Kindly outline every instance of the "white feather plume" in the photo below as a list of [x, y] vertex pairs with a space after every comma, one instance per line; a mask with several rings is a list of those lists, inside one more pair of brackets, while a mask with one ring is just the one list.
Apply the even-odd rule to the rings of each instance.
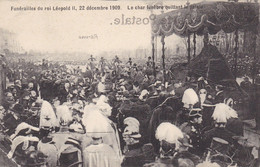
[[39, 126], [42, 127], [53, 127], [58, 126], [58, 121], [52, 106], [49, 102], [45, 101], [43, 101], [40, 114], [40, 121]]
[[[87, 113], [84, 113], [83, 117], [82, 122], [85, 127], [87, 135], [92, 137], [96, 137], [97, 138], [105, 136], [109, 133], [113, 133], [109, 130], [111, 130], [111, 126], [109, 123], [107, 118], [103, 115], [95, 108], [94, 107], [92, 111], [87, 111]], [[90, 109], [89, 107], [88, 110]], [[93, 107], [92, 105], [91, 107]]]
[[[103, 95], [100, 96], [100, 97], [93, 100], [96, 104], [95, 104], [93, 109], [93, 105], [91, 109], [92, 110], [98, 110], [104, 115], [108, 117], [109, 116], [111, 116], [112, 108], [107, 102], [108, 102], [108, 100], [107, 96]], [[88, 106], [87, 108], [89, 108]]]
[[11, 139], [15, 139], [13, 138], [16, 137], [20, 131], [28, 128], [27, 134], [28, 132], [29, 134], [30, 130], [39, 131], [39, 128], [35, 127], [24, 122], [23, 122], [21, 123], [16, 127], [15, 132], [14, 134], [10, 136]]
[[212, 115], [212, 118], [217, 122], [227, 122], [228, 119], [233, 118], [238, 118], [238, 115], [236, 111], [227, 105], [223, 103], [220, 103], [216, 104], [216, 106]]
[[71, 121], [73, 120], [72, 113], [71, 109], [70, 111], [68, 107], [69, 106], [63, 105], [59, 105], [61, 106], [57, 106], [56, 111], [57, 117], [60, 123], [61, 124], [66, 125]]
[[184, 137], [182, 131], [176, 126], [168, 122], [163, 122], [165, 123], [162, 123], [158, 126], [156, 131], [156, 135], [155, 135], [158, 140], [160, 141], [164, 140], [168, 142], [173, 144], [177, 144], [180, 142], [177, 140]]
[[106, 117], [111, 116], [112, 111], [112, 107], [107, 103], [102, 102], [98, 103], [97, 104], [98, 108], [101, 113], [106, 116]]
[[32, 141], [35, 142], [39, 142], [39, 138], [32, 136], [19, 136], [15, 138], [12, 142], [11, 149], [7, 155], [7, 157], [11, 159], [12, 158], [15, 151], [18, 145], [24, 142]]
[[199, 103], [199, 99], [198, 96], [195, 91], [191, 88], [189, 88], [185, 90], [182, 98], [182, 102], [185, 104], [191, 104], [193, 105], [197, 103], [198, 101]]
[[88, 114], [93, 111], [98, 111], [98, 108], [95, 104], [91, 103], [87, 105], [84, 107], [83, 113], [84, 113], [83, 117], [84, 117]]

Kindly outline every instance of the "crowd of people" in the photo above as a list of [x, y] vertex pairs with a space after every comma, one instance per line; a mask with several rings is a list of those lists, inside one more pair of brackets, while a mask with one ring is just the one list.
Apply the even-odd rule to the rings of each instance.
[[[52, 166], [74, 167], [78, 166], [91, 167], [144, 166], [202, 167], [235, 165], [248, 167], [257, 163], [257, 151], [258, 147], [247, 141], [243, 136], [243, 125], [239, 115], [236, 100], [230, 96], [224, 85], [211, 85], [202, 77], [186, 76], [184, 80], [178, 80], [165, 76], [169, 71], [164, 72], [160, 67], [155, 67], [150, 56], [145, 64], [135, 63], [130, 57], [127, 62], [123, 62], [116, 56], [111, 62], [102, 57], [99, 62], [91, 55], [84, 71], [77, 67], [69, 70], [65, 65], [53, 64], [45, 61], [40, 65], [25, 62], [13, 63], [7, 72], [9, 80], [15, 84], [8, 85], [0, 111], [1, 127], [1, 143], [7, 152], [7, 156], [21, 166]], [[242, 85], [246, 89], [250, 89], [250, 84], [247, 79]]]

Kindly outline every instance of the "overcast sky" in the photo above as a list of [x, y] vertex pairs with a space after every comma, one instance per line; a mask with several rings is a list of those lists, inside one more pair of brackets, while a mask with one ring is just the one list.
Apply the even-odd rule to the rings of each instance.
[[[19, 42], [25, 50], [46, 51], [52, 52], [56, 51], [61, 52], [70, 52], [74, 51], [98, 53], [106, 51], [121, 49], [135, 49], [139, 47], [150, 47], [151, 43], [151, 24], [143, 25], [117, 25], [113, 24], [116, 17], [122, 22], [122, 13], [125, 18], [134, 16], [143, 19], [149, 17], [151, 11], [145, 10], [127, 10], [127, 6], [142, 6], [147, 4], [156, 3], [149, 1], [99, 1], [50, 1], [46, 0], [42, 1], [22, 1], [0, 0], [0, 9], [1, 13], [0, 18], [0, 27], [15, 33]], [[11, 6], [16, 7], [23, 7], [30, 6], [35, 7], [42, 6], [40, 7], [72, 6], [76, 6], [77, 11], [24, 11], [11, 11]], [[79, 6], [102, 6], [100, 5], [109, 7], [111, 5], [121, 5], [121, 10], [95, 11], [85, 10], [79, 11]], [[176, 0], [172, 1], [163, 2], [164, 5], [184, 5], [187, 1], [179, 1]], [[95, 35], [95, 39], [79, 39], [79, 36], [90, 36]], [[177, 44], [179, 39], [174, 37], [172, 42]], [[198, 0], [190, 0], [191, 3], [201, 2]], [[158, 13], [161, 11], [155, 11]]]

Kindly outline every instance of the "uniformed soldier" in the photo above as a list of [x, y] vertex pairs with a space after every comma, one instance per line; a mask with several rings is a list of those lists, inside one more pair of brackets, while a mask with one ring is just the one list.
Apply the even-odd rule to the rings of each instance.
[[244, 82], [243, 80], [240, 84], [240, 87], [248, 93], [251, 93], [252, 87], [252, 83], [250, 82], [248, 77], [244, 77]]
[[231, 145], [235, 143], [235, 141], [232, 137], [236, 135], [225, 128], [228, 120], [231, 118], [238, 118], [238, 116], [235, 110], [234, 110], [225, 104], [223, 103], [219, 103], [218, 105], [217, 103], [212, 116], [212, 119], [213, 117], [215, 127], [210, 130], [206, 131], [203, 136], [203, 141], [206, 148], [208, 148], [210, 147], [214, 137], [221, 138], [219, 139], [224, 140], [227, 142]]
[[182, 110], [177, 113], [177, 124], [180, 125], [189, 120], [189, 113], [191, 109], [192, 109], [195, 104], [199, 102], [199, 98], [195, 91], [191, 88], [189, 88], [185, 90], [183, 94], [182, 99], [183, 106]]
[[189, 148], [189, 152], [190, 152], [199, 156], [201, 156], [202, 155], [204, 151], [202, 148], [203, 143], [202, 142], [202, 117], [201, 108], [193, 108], [189, 113], [189, 121], [184, 123], [180, 126], [180, 129], [189, 136], [189, 141], [192, 146], [193, 147]]
[[159, 156], [154, 163], [149, 163], [144, 165], [148, 167], [162, 166], [173, 167], [174, 167], [175, 163], [174, 156], [177, 152], [178, 149], [180, 145], [181, 144], [179, 140], [184, 137], [184, 136], [180, 129], [174, 125], [168, 122], [163, 122], [165, 123], [161, 123], [156, 130], [156, 135], [155, 133], [156, 139], [160, 141], [160, 154]]
[[216, 88], [216, 92], [215, 97], [214, 104], [221, 103], [225, 102], [224, 101], [224, 97], [225, 99], [224, 94], [224, 87], [221, 85], [217, 85]]
[[124, 120], [125, 127], [126, 126], [123, 133], [123, 138], [126, 144], [124, 151], [124, 160], [122, 164], [123, 167], [132, 166], [140, 167], [144, 164], [150, 161], [150, 162], [154, 161], [155, 157], [153, 146], [151, 144], [145, 145], [144, 145], [139, 141], [141, 137], [141, 135], [139, 132], [139, 127], [140, 125], [138, 120], [132, 117], [129, 117]]

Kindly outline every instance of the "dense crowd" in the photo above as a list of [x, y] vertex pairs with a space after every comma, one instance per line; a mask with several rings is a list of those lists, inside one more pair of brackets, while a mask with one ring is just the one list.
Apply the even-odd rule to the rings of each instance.
[[[209, 166], [226, 166], [230, 165], [247, 166], [254, 165], [257, 161], [256, 153], [259, 148], [246, 140], [243, 136], [243, 125], [239, 115], [239, 102], [243, 92], [236, 90], [239, 97], [235, 98], [229, 95], [230, 90], [222, 85], [210, 84], [202, 77], [186, 76], [182, 79], [176, 79], [170, 76], [171, 71], [155, 67], [150, 56], [145, 64], [134, 63], [131, 58], [124, 63], [116, 56], [111, 62], [102, 57], [99, 61], [91, 55], [84, 71], [76, 65], [71, 68], [58, 64], [53, 64], [44, 60], [40, 65], [24, 62], [12, 62], [7, 73], [10, 82], [15, 83], [8, 86], [5, 92], [3, 103], [0, 107], [1, 131], [1, 143], [11, 159], [21, 166], [66, 166], [74, 167], [78, 166], [93, 167], [140, 166], [171, 166], [176, 167]], [[247, 78], [240, 85], [246, 92], [250, 92], [252, 88], [251, 82]]]

